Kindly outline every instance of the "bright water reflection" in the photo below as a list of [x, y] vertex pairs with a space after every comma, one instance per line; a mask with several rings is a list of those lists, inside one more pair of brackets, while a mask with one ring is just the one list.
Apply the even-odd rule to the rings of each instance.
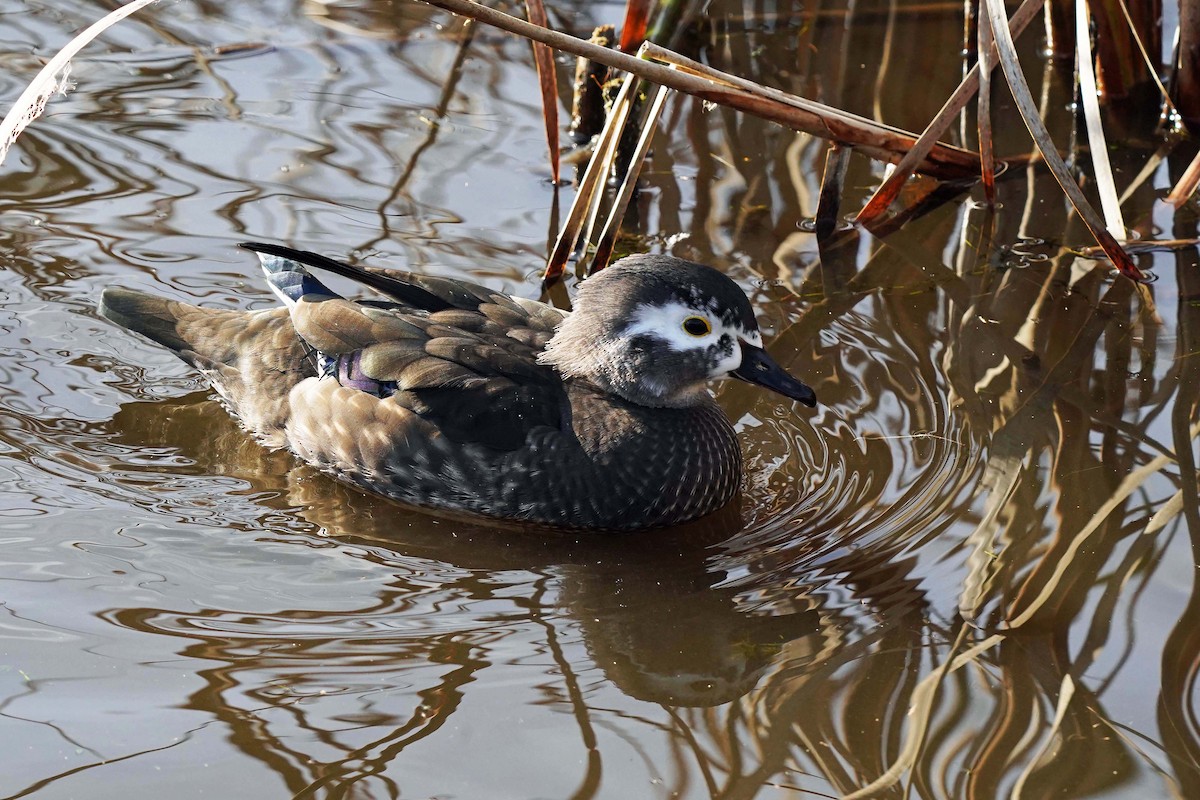
[[[218, 306], [263, 307], [271, 298], [235, 242], [252, 237], [484, 281], [531, 297], [555, 213], [527, 45], [410, 2], [213, 4], [194, 0], [155, 7], [114, 30], [75, 67], [79, 85], [24, 136], [0, 174], [0, 471], [6, 491], [0, 505], [0, 795], [28, 797], [801, 797], [850, 795], [930, 797], [1200, 797], [1195, 672], [1200, 646], [1193, 538], [1200, 535], [1194, 445], [1200, 385], [1200, 283], [1194, 251], [1143, 258], [1161, 278], [1144, 293], [1058, 248], [1087, 241], [1040, 170], [1001, 183], [1003, 207], [994, 218], [965, 202], [945, 205], [887, 237], [821, 249], [800, 224], [814, 209], [823, 145], [758, 121], [677, 98], [668, 109], [640, 203], [641, 247], [710, 261], [753, 293], [777, 358], [815, 385], [824, 405], [812, 414], [745, 386], [723, 386], [720, 399], [740, 428], [749, 467], [740, 508], [686, 529], [607, 539], [531, 535], [441, 519], [360, 495], [247, 440], [183, 364], [95, 317], [98, 289], [117, 282]], [[701, 52], [717, 66], [911, 128], [923, 126], [955, 83], [957, 42], [958, 8], [887, 14], [775, 4], [771, 14], [715, 2]], [[0, 0], [0, 98], [13, 99], [45, 57], [104, 10], [97, 4]], [[1172, 159], [1126, 205], [1145, 235], [1195, 236], [1194, 208], [1175, 217], [1154, 198], [1178, 167]], [[557, 24], [578, 32], [618, 17], [617, 3], [559, 5]], [[878, 165], [853, 162], [851, 204], [879, 179]], [[1068, 98], [1063, 73], [1050, 63], [1043, 77], [1048, 97]], [[1143, 153], [1115, 153], [1126, 182], [1142, 168]], [[997, 145], [1002, 154], [1026, 147], [1013, 125]], [[1047, 104], [1062, 136], [1069, 119], [1065, 99]]]

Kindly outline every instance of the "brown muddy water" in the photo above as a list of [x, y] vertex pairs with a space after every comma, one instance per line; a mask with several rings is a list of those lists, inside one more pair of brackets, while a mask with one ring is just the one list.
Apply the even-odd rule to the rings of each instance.
[[[98, 291], [116, 283], [222, 308], [272, 305], [253, 259], [233, 247], [247, 237], [479, 281], [537, 297], [539, 265], [572, 189], [551, 187], [528, 44], [412, 2], [176, 1], [137, 13], [76, 60], [76, 86], [22, 137], [0, 176], [0, 797], [417, 798], [1200, 797], [1198, 522], [1195, 436], [1200, 382], [1200, 276], [1195, 249], [1139, 257], [1158, 279], [1143, 292], [1063, 248], [1089, 242], [1043, 169], [1010, 169], [994, 217], [965, 195], [891, 233], [822, 252], [802, 223], [813, 214], [826, 146], [813, 138], [681, 97], [669, 102], [624, 249], [668, 252], [718, 265], [753, 294], [776, 358], [814, 385], [823, 403], [813, 412], [744, 385], [720, 386], [719, 399], [739, 428], [748, 466], [740, 508], [689, 529], [607, 538], [518, 533], [438, 518], [364, 496], [247, 440], [189, 368], [96, 316]], [[912, 129], [931, 118], [960, 75], [961, 4], [717, 4], [692, 46], [714, 66]], [[111, 6], [74, 0], [0, 0], [0, 99], [5, 110], [47, 57]], [[1196, 236], [1195, 206], [1176, 214], [1159, 199], [1191, 153], [1155, 162], [1147, 124], [1113, 150], [1122, 188], [1151, 164], [1124, 209], [1143, 237]], [[1060, 142], [1070, 141], [1071, 65], [1042, 58], [1037, 24], [1023, 41], [1030, 78]], [[619, 19], [619, 3], [554, 3], [552, 23], [577, 34]], [[998, 91], [1000, 154], [1028, 151], [1025, 134]], [[847, 182], [851, 211], [883, 174], [880, 165], [855, 158]]]

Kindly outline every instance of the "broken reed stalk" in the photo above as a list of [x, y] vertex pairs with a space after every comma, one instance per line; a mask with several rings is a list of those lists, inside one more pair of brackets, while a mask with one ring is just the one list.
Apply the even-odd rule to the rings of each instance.
[[[783, 104], [796, 109], [812, 113], [821, 122], [822, 130], [809, 130], [791, 125], [794, 129], [849, 146], [879, 160], [892, 161], [894, 157], [871, 154], [861, 140], [877, 135], [911, 137], [915, 146], [917, 137], [911, 132], [885, 125], [848, 112], [775, 89], [713, 68], [668, 49], [648, 42], [639, 51], [646, 56], [674, 67], [690, 75], [748, 93], [764, 101]], [[916, 171], [951, 180], [973, 177], [977, 173], [979, 154], [934, 141], [917, 163]], [[947, 151], [958, 156], [967, 156], [972, 165], [971, 173], [958, 175], [940, 174], [927, 168], [928, 158], [937, 151]], [[775, 121], [782, 121], [749, 109], [750, 113]], [[901, 159], [910, 151], [903, 150]]]
[[626, 14], [621, 29], [622, 33], [618, 47], [622, 52], [631, 53], [644, 40], [649, 23], [651, 0], [629, 0], [626, 4]]
[[[594, 234], [599, 223], [607, 191], [609, 177], [617, 175], [619, 162], [628, 155], [625, 151], [629, 140], [629, 128], [637, 125], [643, 106], [640, 96], [647, 87], [646, 83], [627, 73], [609, 114], [615, 120], [611, 132], [607, 128], [602, 132], [605, 146], [596, 148], [592, 158], [597, 161], [596, 179], [586, 194], [581, 187], [576, 201], [587, 203], [588, 212], [574, 239], [582, 264], [587, 264], [583, 269], [583, 275], [590, 275], [595, 268], [594, 262], [588, 264], [587, 260], [588, 246], [599, 240]], [[625, 163], [624, 170], [641, 169], [639, 164]]]
[[[898, 162], [882, 185], [878, 188], [857, 216], [854, 222], [870, 229], [884, 214], [899, 194], [905, 183], [938, 140], [951, 126], [961, 111], [980, 88], [980, 67], [977, 62], [951, 95], [908, 153]], [[1042, 8], [1044, 0], [1025, 0], [1008, 22], [1008, 27], [1014, 39], [1022, 33], [1031, 21], [1037, 17]], [[993, 48], [987, 63], [994, 67], [998, 57], [992, 32]]]
[[993, 46], [992, 36], [987, 15], [979, 15], [977, 29], [978, 41], [978, 65], [979, 85], [977, 107], [978, 144], [981, 157], [981, 176], [986, 202], [989, 207], [995, 206], [995, 163], [992, 130], [991, 107], [991, 72], [995, 64], [995, 60], [991, 53]]
[[[544, 122], [550, 162], [552, 182], [557, 186], [560, 178], [558, 103], [557, 102], [556, 77], [552, 51], [546, 45], [536, 42], [531, 42], [541, 94]], [[527, 12], [530, 22], [542, 26], [548, 26], [548, 18], [542, 0], [527, 0], [526, 4]]]
[[1080, 217], [1116, 268], [1125, 276], [1140, 282], [1145, 280], [1145, 276], [1117, 241], [1108, 231], [1104, 222], [1089, 203], [1056, 149], [1025, 80], [1008, 25], [1003, 0], [982, 0], [990, 20], [1001, 64], [1016, 105], [1045, 162]]
[[[1124, 243], [1123, 248], [1131, 255], [1155, 252], [1164, 252], [1188, 250], [1200, 246], [1200, 238], [1141, 240]], [[1097, 245], [1082, 247], [1077, 251], [1079, 255], [1085, 258], [1096, 259], [1104, 257], [1104, 250]]]
[[818, 239], [827, 239], [837, 228], [839, 210], [843, 185], [849, 162], [850, 149], [834, 143], [827, 152], [814, 224], [815, 232]]
[[633, 76], [627, 76], [622, 86], [595, 146], [593, 154], [579, 183], [574, 200], [561, 229], [543, 275], [543, 289], [558, 279], [562, 274], [583, 230], [588, 213], [599, 200], [599, 196], [603, 191], [607, 169], [613, 158], [630, 108], [629, 95], [636, 81]]
[[42, 113], [48, 100], [56, 93], [66, 91], [71, 59], [85, 46], [110, 27], [140, 9], [157, 0], [134, 0], [111, 12], [73, 38], [43, 68], [19, 97], [12, 108], [0, 123], [0, 165], [4, 160], [8, 151], [24, 129]]
[[[694, 67], [686, 72], [597, 46], [575, 37], [537, 26], [469, 0], [424, 0], [429, 4], [490, 24], [520, 36], [542, 42], [553, 48], [584, 57], [715, 104], [731, 107], [818, 137], [841, 142], [870, 157], [885, 161], [899, 161], [917, 140], [916, 134], [888, 126], [809, 100], [764, 87], [709, 68], [672, 53], [672, 63], [682, 66], [690, 62]], [[978, 153], [942, 144], [935, 144], [919, 164], [917, 170], [943, 179], [970, 179], [977, 173], [979, 161]], [[705, 77], [692, 73], [698, 67]]]
[[667, 96], [667, 88], [662, 86], [655, 86], [648, 105], [648, 110], [645, 117], [641, 122], [642, 130], [614, 202], [601, 234], [597, 240], [595, 253], [586, 271], [587, 276], [593, 274], [607, 265], [611, 258], [621, 221], [635, 190], [638, 178], [652, 142], [662, 108]]
[[1076, 46], [1079, 77], [1078, 84], [1088, 138], [1089, 148], [1097, 192], [1099, 196], [1107, 230], [1118, 240], [1126, 239], [1128, 234], [1120, 207], [1120, 202], [1108, 154], [1106, 139], [1100, 114], [1099, 92], [1090, 35], [1091, 27], [1087, 2], [1076, 0]]
[[865, 123], [871, 126], [912, 135], [836, 108], [805, 99], [716, 69], [651, 42], [646, 42], [638, 54], [654, 59], [688, 74], [730, 87], [736, 88], [765, 99], [779, 102], [803, 109], [810, 109], [828, 119], [846, 125], [859, 125]]
[[1178, 208], [1190, 198], [1200, 184], [1200, 152], [1198, 152], [1186, 169], [1183, 175], [1172, 189], [1166, 200]]

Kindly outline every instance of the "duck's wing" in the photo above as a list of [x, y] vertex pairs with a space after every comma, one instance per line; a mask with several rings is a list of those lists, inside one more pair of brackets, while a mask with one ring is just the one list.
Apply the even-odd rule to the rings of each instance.
[[238, 245], [259, 254], [270, 279], [271, 271], [264, 256], [277, 258], [300, 266], [299, 272], [307, 275], [305, 267], [328, 271], [375, 290], [399, 304], [417, 310], [436, 312], [454, 310], [478, 311], [484, 306], [483, 312], [496, 322], [507, 323], [530, 331], [552, 335], [567, 313], [538, 301], [514, 297], [475, 283], [384, 268], [353, 265], [312, 252], [269, 243], [246, 242]]
[[521, 300], [465, 282], [410, 276], [366, 271], [340, 264], [341, 274], [382, 291], [397, 302], [356, 302], [338, 296], [310, 275], [292, 251], [271, 246], [271, 252], [259, 251], [270, 285], [288, 306], [295, 331], [313, 352], [319, 375], [387, 402], [396, 402], [437, 427], [441, 434], [455, 441], [509, 451], [525, 444], [528, 433], [539, 426], [564, 430], [569, 424], [569, 406], [560, 376], [553, 368], [539, 363], [536, 358], [564, 313], [543, 304]]

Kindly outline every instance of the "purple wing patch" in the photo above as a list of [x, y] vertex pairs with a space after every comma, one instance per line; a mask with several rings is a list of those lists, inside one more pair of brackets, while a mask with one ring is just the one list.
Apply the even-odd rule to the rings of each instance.
[[352, 353], [343, 354], [334, 359], [330, 360], [325, 371], [325, 375], [334, 377], [341, 386], [356, 389], [381, 398], [390, 396], [395, 393], [397, 386], [396, 381], [380, 381], [366, 375], [361, 368], [361, 351], [356, 351]]

